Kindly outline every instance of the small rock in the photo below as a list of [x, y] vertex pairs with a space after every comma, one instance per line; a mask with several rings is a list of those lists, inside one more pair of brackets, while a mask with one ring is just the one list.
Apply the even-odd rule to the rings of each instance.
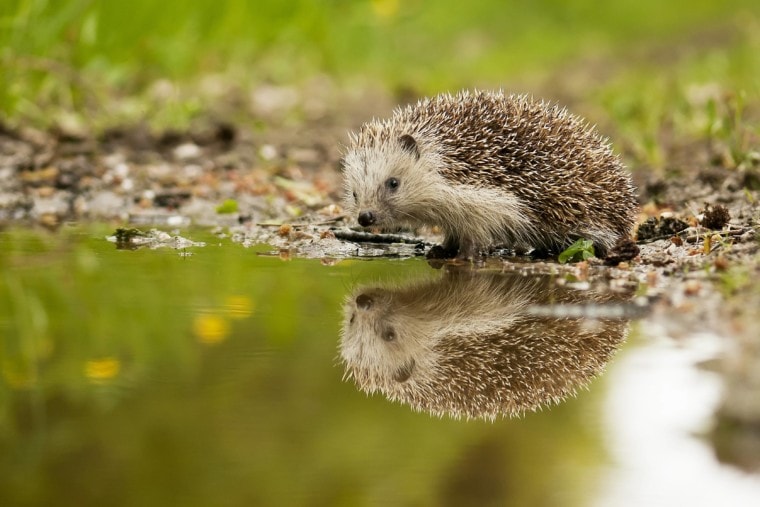
[[202, 151], [200, 147], [193, 143], [184, 143], [176, 147], [173, 151], [174, 157], [180, 160], [188, 160], [197, 158], [201, 155]]
[[52, 196], [55, 192], [55, 188], [48, 186], [44, 186], [37, 189], [36, 190], [36, 195], [42, 198], [48, 198]]
[[324, 215], [331, 217], [335, 217], [339, 216], [343, 214], [343, 210], [341, 206], [334, 204], [330, 204], [322, 208], [317, 211], [319, 214]]
[[49, 228], [55, 228], [60, 224], [60, 220], [59, 216], [53, 213], [44, 213], [40, 215], [39, 220], [40, 225]]
[[723, 271], [727, 270], [730, 264], [729, 263], [725, 256], [721, 255], [719, 255], [714, 261], [714, 266], [717, 271]]
[[70, 206], [69, 202], [71, 197], [70, 193], [61, 191], [53, 193], [48, 196], [37, 196], [33, 197], [34, 206], [33, 207], [33, 213], [39, 217], [48, 214], [63, 216], [69, 212]]
[[90, 201], [88, 210], [91, 216], [102, 218], [110, 218], [117, 217], [124, 212], [127, 208], [126, 204], [127, 200], [113, 192], [109, 191], [103, 191], [95, 194], [92, 200]]
[[59, 173], [59, 168], [52, 166], [37, 170], [23, 171], [20, 175], [21, 180], [27, 183], [33, 184], [54, 182]]
[[278, 156], [278, 151], [273, 145], [269, 144], [264, 144], [259, 150], [259, 156], [266, 161], [270, 161], [274, 159]]
[[702, 286], [701, 282], [697, 280], [687, 280], [684, 286], [684, 294], [688, 296], [694, 296], [700, 293]]

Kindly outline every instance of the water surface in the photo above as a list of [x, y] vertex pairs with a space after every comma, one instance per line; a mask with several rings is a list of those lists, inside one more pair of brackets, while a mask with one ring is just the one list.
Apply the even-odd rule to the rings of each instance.
[[[715, 388], [677, 391], [687, 411], [651, 396], [655, 369], [673, 349], [624, 333], [614, 324], [587, 328], [602, 334], [615, 328], [614, 344], [576, 386], [518, 417], [497, 416], [494, 421], [434, 416], [422, 406], [391, 400], [381, 392], [369, 396], [346, 375], [339, 344], [348, 309], [364, 288], [440, 287], [445, 274], [420, 259], [328, 262], [270, 257], [267, 247], [246, 248], [205, 231], [181, 231], [184, 236], [206, 243], [204, 247], [121, 250], [104, 238], [114, 231], [106, 226], [68, 226], [55, 233], [8, 229], [0, 233], [0, 505], [231, 505], [640, 505], [651, 480], [646, 464], [658, 458], [664, 474], [690, 463], [692, 474], [715, 498], [735, 498], [735, 505], [760, 496], [758, 479], [717, 463], [707, 445], [692, 434], [710, 415], [689, 409], [714, 403]], [[532, 290], [522, 303], [507, 275], [490, 274], [488, 283], [516, 302], [510, 314], [477, 311], [479, 335], [511, 336], [512, 317], [541, 302]], [[591, 297], [582, 291], [559, 292], [551, 277], [527, 281], [571, 302]], [[692, 366], [702, 358], [678, 353], [678, 371], [712, 383]], [[677, 499], [679, 489], [663, 477], [655, 499]], [[688, 423], [675, 428], [650, 414], [687, 414]], [[681, 445], [700, 454], [699, 464]]]

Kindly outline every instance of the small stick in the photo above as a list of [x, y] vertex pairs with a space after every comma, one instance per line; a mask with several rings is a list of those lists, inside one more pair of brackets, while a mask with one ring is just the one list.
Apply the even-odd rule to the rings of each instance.
[[256, 226], [263, 227], [280, 227], [283, 225], [289, 225], [295, 228], [307, 226], [319, 226], [330, 225], [335, 223], [347, 217], [345, 215], [341, 215], [339, 216], [322, 221], [318, 222], [292, 223], [282, 222], [284, 223], [255, 223]]
[[343, 230], [334, 230], [332, 231], [337, 239], [355, 242], [365, 243], [393, 243], [416, 244], [421, 244], [428, 245], [430, 244], [418, 238], [409, 238], [405, 236], [394, 234], [379, 234], [342, 229]]
[[[637, 244], [648, 244], [663, 239], [668, 239], [675, 236], [681, 236], [686, 242], [691, 243], [697, 242], [702, 238], [702, 234], [694, 234], [694, 227], [688, 228], [673, 234], [662, 235], [646, 239], [646, 240], [637, 241]], [[752, 229], [752, 227], [741, 227], [737, 229], [730, 229], [726, 231], [713, 231], [713, 233], [725, 237], [730, 237], [739, 236]], [[697, 230], [702, 229], [706, 229], [700, 226]]]

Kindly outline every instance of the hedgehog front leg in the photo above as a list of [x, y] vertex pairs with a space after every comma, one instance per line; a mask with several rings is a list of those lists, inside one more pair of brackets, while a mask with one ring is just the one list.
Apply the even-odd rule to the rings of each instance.
[[451, 259], [457, 256], [460, 251], [460, 243], [453, 237], [447, 235], [441, 245], [436, 245], [429, 250], [426, 256], [429, 259]]
[[469, 261], [475, 259], [480, 253], [479, 248], [472, 239], [466, 238], [461, 238], [457, 240], [450, 237], [446, 237], [442, 245], [437, 245], [430, 250], [426, 256], [430, 259], [454, 259], [462, 261]]
[[472, 239], [466, 238], [461, 238], [459, 244], [459, 248], [456, 257], [457, 260], [467, 261], [474, 260], [480, 253], [479, 247], [475, 243]]

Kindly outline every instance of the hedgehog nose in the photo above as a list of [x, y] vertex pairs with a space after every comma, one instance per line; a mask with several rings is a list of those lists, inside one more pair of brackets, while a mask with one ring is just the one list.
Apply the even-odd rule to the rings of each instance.
[[376, 219], [375, 214], [371, 211], [362, 211], [358, 217], [358, 221], [361, 226], [369, 226], [375, 223]]
[[373, 301], [371, 297], [365, 294], [360, 294], [356, 299], [356, 304], [360, 309], [364, 310], [368, 310], [372, 305]]

